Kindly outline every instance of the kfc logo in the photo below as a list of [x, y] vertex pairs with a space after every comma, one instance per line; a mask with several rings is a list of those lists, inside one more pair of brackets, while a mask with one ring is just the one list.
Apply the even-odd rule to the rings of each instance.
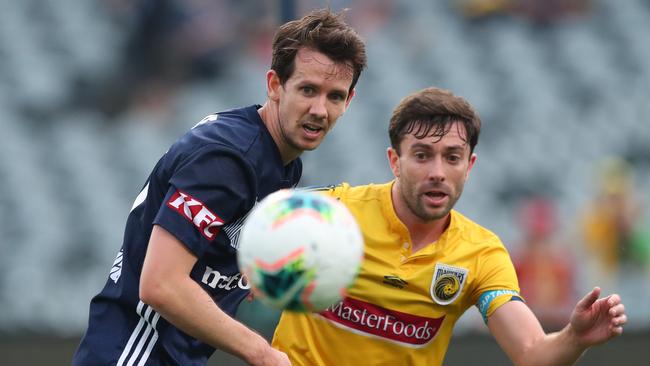
[[202, 235], [207, 239], [211, 241], [215, 238], [219, 231], [220, 227], [224, 224], [222, 219], [221, 219], [213, 213], [202, 203], [189, 195], [177, 190], [167, 203], [167, 206], [173, 209], [190, 221], [197, 227]]

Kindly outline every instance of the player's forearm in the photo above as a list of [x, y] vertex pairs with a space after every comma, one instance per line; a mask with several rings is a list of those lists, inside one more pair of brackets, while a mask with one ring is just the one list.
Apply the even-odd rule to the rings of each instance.
[[570, 325], [568, 325], [560, 331], [546, 335], [533, 344], [525, 351], [520, 359], [517, 363], [518, 366], [564, 366], [573, 365], [584, 353], [587, 347], [580, 345], [573, 334]]
[[152, 307], [168, 321], [186, 333], [208, 344], [237, 356], [252, 364], [256, 364], [257, 359], [262, 358], [273, 350], [265, 339], [229, 316], [220, 309], [211, 298], [189, 275], [197, 260], [196, 256], [172, 234], [162, 227], [155, 225], [152, 232], [140, 279], [140, 299]]
[[532, 312], [523, 302], [511, 301], [498, 308], [489, 319], [488, 326], [498, 343], [516, 366], [556, 366], [573, 365], [582, 354], [586, 347], [579, 343], [575, 334], [570, 326], [565, 327], [562, 331], [545, 335], [544, 330]]
[[188, 277], [173, 284], [162, 282], [141, 291], [142, 300], [151, 306], [173, 325], [190, 335], [217, 348], [241, 358], [251, 364], [255, 364], [255, 360], [263, 357], [270, 347], [267, 341], [261, 336], [223, 312], [213, 301], [205, 291]]

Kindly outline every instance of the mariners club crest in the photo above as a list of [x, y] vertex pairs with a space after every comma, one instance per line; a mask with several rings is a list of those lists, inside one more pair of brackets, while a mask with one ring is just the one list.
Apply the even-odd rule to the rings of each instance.
[[451, 303], [459, 296], [466, 281], [468, 270], [465, 268], [456, 267], [440, 263], [437, 263], [435, 267], [430, 290], [431, 295], [434, 301], [440, 305], [447, 305]]

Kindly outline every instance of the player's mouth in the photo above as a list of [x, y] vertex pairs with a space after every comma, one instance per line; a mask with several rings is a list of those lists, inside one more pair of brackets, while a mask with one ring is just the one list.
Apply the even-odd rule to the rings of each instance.
[[439, 190], [432, 190], [424, 193], [424, 197], [426, 201], [429, 205], [436, 206], [440, 206], [444, 205], [447, 201], [449, 196], [445, 191]]
[[310, 139], [316, 139], [321, 136], [324, 132], [325, 130], [323, 126], [315, 123], [309, 122], [302, 124], [302, 128], [305, 133], [306, 137]]

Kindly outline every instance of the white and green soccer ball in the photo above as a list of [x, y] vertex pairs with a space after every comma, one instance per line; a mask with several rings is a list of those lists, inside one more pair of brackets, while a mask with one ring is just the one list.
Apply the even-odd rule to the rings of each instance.
[[341, 299], [345, 294], [346, 289], [352, 285], [359, 271], [363, 255], [363, 238], [357, 223], [347, 208], [334, 198], [315, 191], [284, 189], [269, 195], [254, 207], [241, 229], [238, 253], [238, 262], [241, 270], [250, 284], [256, 298], [277, 309], [304, 312], [315, 312], [323, 310]]

